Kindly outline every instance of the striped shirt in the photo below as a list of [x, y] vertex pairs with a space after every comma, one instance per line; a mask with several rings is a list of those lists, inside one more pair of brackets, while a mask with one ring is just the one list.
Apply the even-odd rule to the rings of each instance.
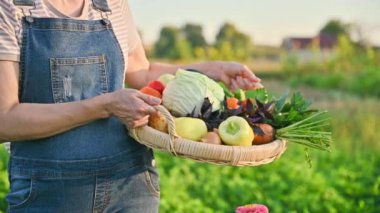
[[[19, 62], [20, 60], [20, 49], [22, 45], [22, 34], [21, 19], [23, 16], [21, 8], [17, 7], [13, 4], [13, 0], [0, 0], [0, 60], [7, 60]], [[112, 24], [114, 32], [122, 50], [126, 63], [127, 63], [128, 55], [141, 41], [137, 30], [134, 24], [127, 0], [108, 0], [108, 4], [113, 13], [108, 16]], [[35, 0], [36, 8], [30, 11], [33, 17], [69, 18], [73, 18], [74, 17], [69, 17], [57, 10], [54, 6], [50, 4], [48, 0]], [[92, 7], [92, 0], [85, 0], [83, 10], [80, 16], [73, 19], [79, 19], [92, 20], [101, 19], [101, 13]]]

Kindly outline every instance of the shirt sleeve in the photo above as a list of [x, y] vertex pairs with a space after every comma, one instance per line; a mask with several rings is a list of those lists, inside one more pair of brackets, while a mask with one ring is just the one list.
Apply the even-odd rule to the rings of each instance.
[[20, 49], [16, 33], [16, 28], [18, 23], [16, 14], [16, 10], [13, 4], [11, 4], [9, 0], [2, 0], [0, 3], [0, 60], [7, 60], [14, 61], [18, 62], [20, 57]]
[[121, 0], [121, 4], [122, 12], [125, 16], [127, 24], [128, 36], [128, 45], [129, 49], [128, 53], [130, 53], [142, 42], [138, 31], [136, 26], [135, 25], [129, 5], [127, 0]]

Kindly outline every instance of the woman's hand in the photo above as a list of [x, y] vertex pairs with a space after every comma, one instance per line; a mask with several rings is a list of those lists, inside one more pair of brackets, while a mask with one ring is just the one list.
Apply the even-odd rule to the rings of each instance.
[[264, 87], [260, 84], [261, 80], [253, 74], [253, 73], [246, 65], [234, 62], [216, 61], [208, 62], [203, 64], [201, 71], [208, 76], [213, 79], [218, 81], [222, 81], [234, 91], [239, 88], [244, 89], [254, 89]]
[[153, 106], [161, 104], [161, 99], [141, 93], [140, 91], [132, 89], [122, 89], [109, 94], [110, 100], [106, 107], [108, 112], [113, 115], [119, 118], [129, 129], [143, 126], [148, 123], [149, 116], [157, 112]]

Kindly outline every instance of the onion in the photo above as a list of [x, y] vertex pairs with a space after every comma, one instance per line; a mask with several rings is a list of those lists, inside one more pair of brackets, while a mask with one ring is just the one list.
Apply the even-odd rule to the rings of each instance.
[[253, 145], [257, 145], [269, 143], [273, 141], [275, 137], [275, 130], [271, 125], [267, 124], [254, 124], [253, 128], [254, 132], [254, 136]]

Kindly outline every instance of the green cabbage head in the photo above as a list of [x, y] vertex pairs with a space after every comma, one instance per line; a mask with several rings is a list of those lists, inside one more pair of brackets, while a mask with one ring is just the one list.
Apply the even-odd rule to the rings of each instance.
[[176, 73], [174, 80], [170, 81], [167, 85], [163, 93], [163, 105], [175, 116], [181, 117], [186, 115], [190, 113], [195, 109], [195, 115], [199, 115], [200, 111], [204, 98], [208, 97], [212, 105], [212, 112], [220, 109], [222, 101], [224, 100], [225, 95], [222, 87], [217, 83], [211, 79], [204, 75], [196, 72], [187, 71], [180, 68]]

